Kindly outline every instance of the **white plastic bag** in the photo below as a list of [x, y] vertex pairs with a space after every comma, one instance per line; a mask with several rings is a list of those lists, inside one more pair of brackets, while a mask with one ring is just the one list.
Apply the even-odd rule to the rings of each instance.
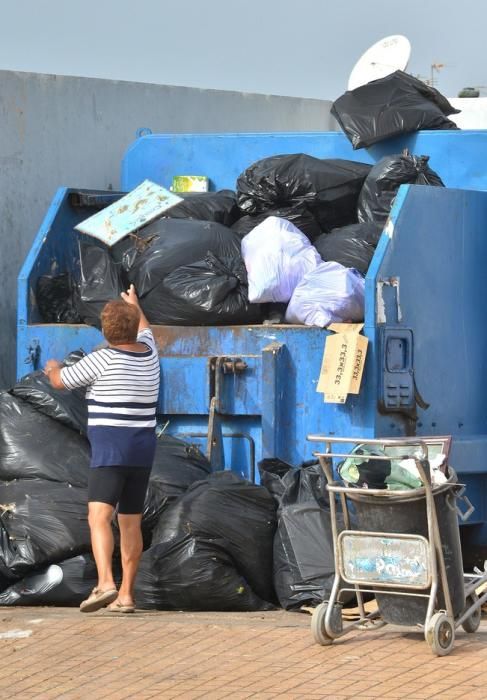
[[314, 326], [325, 327], [334, 322], [357, 322], [363, 320], [364, 314], [364, 294], [365, 280], [354, 268], [347, 268], [335, 262], [323, 262], [305, 275], [294, 291], [286, 312], [286, 322], [291, 323], [301, 323]]
[[266, 219], [242, 239], [242, 254], [247, 268], [249, 301], [253, 303], [276, 302], [288, 302], [295, 288], [305, 274], [322, 262], [320, 255], [304, 234], [290, 222], [272, 215]]

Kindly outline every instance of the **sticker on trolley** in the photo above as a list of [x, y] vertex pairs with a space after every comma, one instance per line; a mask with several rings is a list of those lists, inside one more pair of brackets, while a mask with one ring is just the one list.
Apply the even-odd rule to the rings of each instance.
[[341, 533], [339, 539], [341, 576], [347, 582], [360, 584], [397, 585], [416, 588], [425, 588], [430, 585], [431, 575], [429, 561], [429, 545], [427, 540], [422, 536], [369, 533], [358, 533], [349, 531]]

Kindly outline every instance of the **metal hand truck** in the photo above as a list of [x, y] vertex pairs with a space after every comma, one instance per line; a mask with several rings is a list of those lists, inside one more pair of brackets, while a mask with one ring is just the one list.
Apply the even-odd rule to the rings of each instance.
[[[378, 629], [388, 622], [381, 613], [381, 600], [391, 602], [390, 596], [398, 596], [392, 601], [394, 605], [407, 599], [423, 599], [426, 610], [421, 622], [413, 620], [398, 623], [417, 626], [424, 631], [425, 639], [434, 654], [444, 656], [452, 650], [455, 639], [455, 629], [461, 625], [466, 632], [473, 633], [478, 629], [481, 619], [481, 607], [487, 599], [487, 589], [479, 595], [475, 592], [487, 582], [487, 561], [482, 572], [476, 568], [473, 574], [464, 573], [460, 554], [457, 573], [462, 587], [459, 611], [454, 609], [435, 500], [438, 488], [431, 486], [427, 447], [439, 438], [362, 439], [309, 435], [307, 440], [326, 444], [326, 451], [313, 453], [318, 458], [327, 480], [335, 561], [335, 575], [329, 599], [316, 607], [312, 615], [311, 628], [315, 641], [324, 646], [353, 630]], [[413, 459], [424, 487], [419, 489], [395, 490], [348, 487], [335, 480], [333, 472], [333, 458], [349, 458], [351, 453], [333, 452], [332, 445], [338, 444], [345, 445], [368, 445], [383, 449], [394, 448], [396, 459]], [[365, 502], [393, 506], [400, 498], [404, 508], [409, 508], [409, 502], [425, 501], [426, 519], [426, 536], [415, 534], [395, 532], [392, 516], [389, 532], [353, 528], [351, 514], [359, 499]], [[343, 592], [356, 593], [360, 619], [344, 625], [340, 599]], [[368, 614], [364, 606], [364, 594], [374, 594], [379, 608]], [[344, 529], [340, 532], [336, 498], [341, 503]], [[453, 529], [459, 528], [456, 511], [453, 515]], [[391, 459], [391, 456], [378, 456], [374, 454], [373, 459]], [[404, 448], [404, 454], [396, 448]], [[365, 461], [368, 455], [360, 456]]]

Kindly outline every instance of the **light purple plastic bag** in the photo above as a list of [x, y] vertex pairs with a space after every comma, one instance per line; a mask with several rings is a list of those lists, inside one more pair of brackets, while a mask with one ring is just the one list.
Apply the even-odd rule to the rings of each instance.
[[287, 220], [272, 216], [267, 218], [242, 239], [242, 253], [248, 274], [248, 300], [253, 303], [276, 302], [288, 302], [295, 288], [305, 274], [322, 262], [321, 257], [309, 240], [297, 227]]
[[323, 262], [305, 275], [295, 289], [287, 309], [285, 318], [288, 323], [302, 323], [312, 326], [326, 327], [333, 322], [355, 322], [362, 321], [364, 316], [364, 294], [365, 280], [354, 268], [347, 268], [335, 262]]

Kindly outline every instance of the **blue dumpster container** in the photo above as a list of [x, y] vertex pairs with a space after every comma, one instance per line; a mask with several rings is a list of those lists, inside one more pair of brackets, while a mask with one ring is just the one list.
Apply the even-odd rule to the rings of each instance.
[[[355, 153], [342, 133], [279, 134], [147, 135], [134, 141], [122, 162], [122, 189], [129, 190], [147, 178], [169, 187], [175, 174], [208, 175], [213, 189], [234, 188], [237, 175], [258, 158], [279, 153], [305, 152], [320, 157], [339, 157], [371, 162], [408, 147], [412, 153], [431, 155], [430, 164], [442, 177], [448, 189], [413, 186], [401, 187], [366, 277], [366, 308], [364, 334], [370, 339], [360, 395], [350, 395], [344, 405], [326, 404], [316, 388], [328, 331], [300, 326], [154, 327], [161, 358], [162, 381], [158, 411], [167, 431], [202, 445], [217, 468], [230, 468], [250, 478], [260, 457], [279, 457], [295, 465], [311, 457], [313, 446], [305, 441], [309, 432], [356, 437], [450, 434], [454, 436], [452, 462], [477, 509], [467, 530], [472, 542], [487, 542], [487, 416], [483, 406], [487, 392], [487, 333], [481, 312], [487, 295], [487, 191], [487, 132], [422, 132]], [[18, 377], [54, 357], [60, 358], [78, 346], [88, 352], [103, 339], [96, 329], [82, 325], [41, 324], [33, 292], [39, 275], [71, 269], [76, 260], [78, 235], [72, 227], [116, 194], [61, 188], [56, 194], [18, 278]]]

